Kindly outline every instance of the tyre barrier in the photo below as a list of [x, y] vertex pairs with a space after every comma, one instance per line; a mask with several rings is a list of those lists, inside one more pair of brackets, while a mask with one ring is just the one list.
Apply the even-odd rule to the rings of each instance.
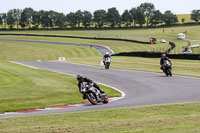
[[102, 40], [106, 40], [119, 41], [132, 42], [142, 44], [151, 44], [148, 42], [146, 42], [134, 40], [126, 39], [112, 38], [105, 38], [91, 37], [86, 37], [72, 36], [68, 36], [54, 35], [46, 35], [32, 34], [0, 34], [1, 35], [6, 35], [21, 36], [33, 36], [48, 37], [55, 37], [68, 38], [72, 38], [87, 39]]
[[[113, 56], [126, 56], [141, 57], [156, 58], [160, 58], [163, 53], [159, 53], [145, 52], [124, 52], [115, 54], [111, 55]], [[167, 54], [167, 58], [168, 57], [172, 59], [181, 59], [196, 60], [200, 60], [200, 54]]]

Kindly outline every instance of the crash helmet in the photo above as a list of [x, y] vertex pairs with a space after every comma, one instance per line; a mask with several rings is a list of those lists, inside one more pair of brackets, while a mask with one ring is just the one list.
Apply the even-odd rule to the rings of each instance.
[[162, 54], [162, 57], [166, 57], [166, 54]]
[[82, 75], [77, 75], [77, 80], [79, 81], [84, 77]]
[[109, 55], [108, 51], [107, 53], [106, 51], [106, 55]]

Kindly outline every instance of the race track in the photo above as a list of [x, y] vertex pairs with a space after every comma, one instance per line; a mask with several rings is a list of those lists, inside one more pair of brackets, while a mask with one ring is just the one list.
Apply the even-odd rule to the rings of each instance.
[[0, 39], [0, 41], [4, 41], [19, 42], [24, 42], [39, 43], [47, 44], [66, 45], [81, 46], [91, 47], [98, 51], [99, 52], [101, 56], [105, 55], [106, 51], [107, 52], [111, 55], [114, 54], [114, 50], [113, 52], [109, 47], [93, 44], [87, 44], [75, 43], [71, 43], [57, 42], [43, 41], [29, 40], [13, 39]]
[[165, 77], [164, 74], [155, 73], [151, 72], [145, 72], [125, 70], [115, 69], [106, 70], [103, 68], [83, 65], [75, 64], [60, 62], [27, 62], [19, 61], [21, 62], [14, 62], [38, 68], [52, 71], [77, 76], [75, 75], [81, 74], [100, 83], [103, 83], [107, 85], [112, 86], [122, 91], [126, 94], [124, 98], [104, 105], [89, 106], [84, 106], [73, 108], [56, 109], [46, 110], [34, 112], [25, 113], [9, 114], [9, 113], [0, 117], [15, 116], [33, 115], [62, 113], [92, 110], [105, 109], [125, 107], [136, 106], [152, 105], [161, 104], [176, 103], [196, 101], [200, 101], [200, 79], [182, 76]]

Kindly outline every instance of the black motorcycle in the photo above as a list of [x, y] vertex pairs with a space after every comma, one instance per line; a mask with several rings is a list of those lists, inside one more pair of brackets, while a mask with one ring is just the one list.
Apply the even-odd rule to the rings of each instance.
[[91, 104], [96, 105], [102, 103], [106, 104], [107, 102], [108, 104], [108, 98], [105, 93], [101, 94], [103, 93], [100, 93], [100, 91], [92, 85], [91, 84], [87, 84], [83, 87], [82, 92], [83, 96], [86, 100], [87, 98]]
[[172, 66], [171, 62], [167, 60], [164, 60], [163, 68], [163, 72], [164, 72], [166, 76], [172, 76], [171, 66]]

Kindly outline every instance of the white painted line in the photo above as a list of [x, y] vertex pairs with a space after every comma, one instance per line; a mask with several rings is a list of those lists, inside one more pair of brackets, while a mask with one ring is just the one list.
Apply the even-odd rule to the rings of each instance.
[[[8, 115], [19, 114], [18, 112], [5, 112], [4, 115]], [[21, 114], [21, 113], [20, 112], [20, 114]]]
[[57, 110], [62, 108], [45, 108], [45, 109], [42, 110], [56, 110], [57, 109]]
[[126, 94], [122, 91], [114, 87], [101, 83], [97, 82], [98, 83], [111, 88], [121, 93], [122, 96], [120, 97], [114, 97], [110, 99], [114, 99], [113, 100], [108, 102], [111, 102], [116, 101], [121, 99], [125, 97]]
[[17, 64], [28, 67], [35, 69], [39, 69], [37, 67], [29, 66], [30, 65], [25, 65], [25, 64], [13, 61], [9, 61], [9, 62]]

